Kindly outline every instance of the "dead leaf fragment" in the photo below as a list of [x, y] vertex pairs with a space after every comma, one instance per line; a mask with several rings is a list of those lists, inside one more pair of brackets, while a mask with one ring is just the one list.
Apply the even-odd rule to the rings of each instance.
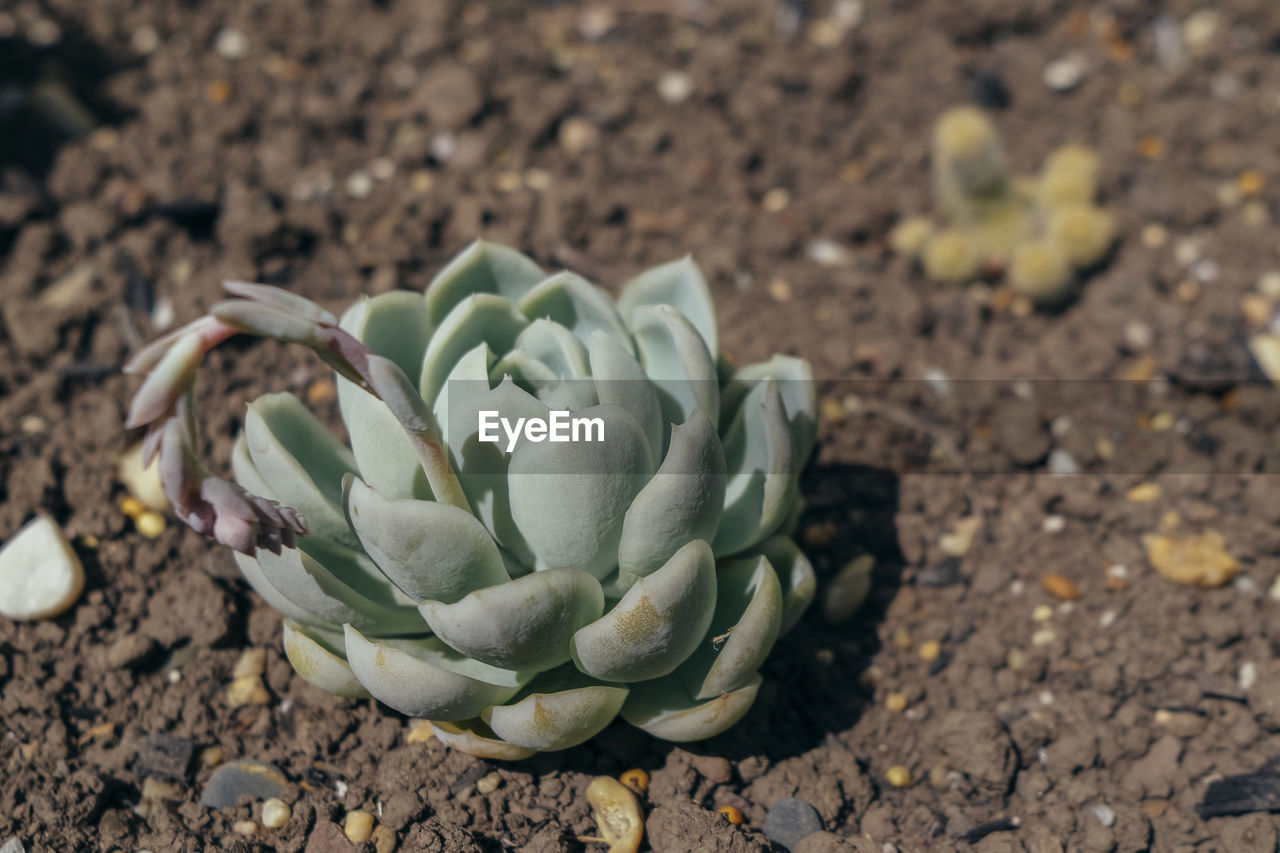
[[634, 793], [613, 777], [601, 776], [592, 780], [586, 791], [587, 798], [594, 810], [596, 822], [603, 840], [610, 845], [608, 853], [637, 853], [643, 836], [644, 822], [639, 802]]
[[1207, 587], [1220, 587], [1233, 579], [1239, 571], [1239, 564], [1226, 550], [1225, 537], [1213, 530], [1207, 530], [1200, 534], [1175, 534], [1171, 535], [1147, 534], [1143, 536], [1143, 543], [1152, 566], [1165, 577], [1177, 583]]

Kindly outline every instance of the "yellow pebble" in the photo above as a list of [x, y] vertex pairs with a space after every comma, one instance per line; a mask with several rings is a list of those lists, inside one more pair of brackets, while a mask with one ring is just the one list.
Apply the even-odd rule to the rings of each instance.
[[1162, 491], [1158, 483], [1151, 482], [1145, 482], [1130, 489], [1127, 494], [1127, 498], [1130, 502], [1137, 503], [1149, 503], [1159, 499]]
[[1236, 181], [1236, 185], [1242, 194], [1247, 195], [1256, 195], [1262, 190], [1264, 183], [1264, 179], [1261, 173], [1256, 170], [1246, 170], [1238, 175]]
[[233, 831], [239, 835], [247, 837], [255, 835], [257, 830], [257, 824], [251, 820], [243, 820], [236, 822], [233, 826]]
[[619, 781], [624, 785], [639, 794], [643, 794], [647, 791], [649, 784], [649, 775], [646, 771], [637, 768], [626, 771], [619, 777]]
[[885, 702], [886, 707], [891, 711], [896, 712], [900, 712], [906, 709], [908, 702], [907, 698], [904, 693], [897, 692], [887, 694]]
[[904, 766], [900, 765], [895, 765], [887, 770], [885, 777], [888, 782], [895, 787], [905, 787], [911, 784], [912, 778], [910, 770]]
[[770, 295], [775, 301], [782, 303], [788, 302], [792, 299], [793, 293], [792, 286], [784, 279], [780, 277], [775, 277], [769, 283], [767, 288]]
[[201, 753], [200, 758], [201, 765], [207, 768], [214, 767], [222, 763], [224, 756], [223, 748], [216, 746], [205, 748]]
[[1041, 604], [1034, 608], [1032, 615], [1033, 620], [1037, 622], [1047, 622], [1053, 618], [1053, 610], [1049, 605]]
[[932, 785], [940, 788], [946, 785], [947, 781], [948, 769], [945, 764], [940, 763], [933, 766], [930, 771], [929, 778]]
[[145, 510], [134, 519], [136, 530], [145, 537], [151, 539], [156, 539], [164, 532], [166, 525], [164, 517], [157, 513]]
[[778, 187], [771, 189], [765, 193], [762, 199], [762, 208], [768, 212], [779, 212], [787, 207], [790, 202], [790, 194], [786, 189]]
[[262, 805], [262, 824], [269, 828], [278, 828], [283, 826], [291, 819], [291, 807], [280, 799], [272, 797], [264, 801]]
[[736, 825], [743, 823], [745, 818], [740, 809], [731, 805], [719, 807], [718, 812], [726, 817], [729, 823]]
[[909, 649], [913, 644], [910, 633], [905, 627], [901, 627], [895, 630], [892, 638], [894, 645], [903, 650]]
[[919, 652], [920, 658], [926, 661], [934, 661], [941, 655], [941, 644], [937, 641], [928, 641], [920, 645]]
[[414, 720], [411, 724], [409, 732], [406, 738], [407, 743], [412, 744], [428, 742], [435, 737], [435, 732], [431, 722], [424, 720]]
[[1141, 156], [1151, 159], [1158, 159], [1162, 157], [1165, 151], [1165, 143], [1160, 137], [1148, 135], [1142, 138], [1138, 144], [1138, 150]]
[[129, 496], [122, 499], [120, 503], [120, 509], [122, 513], [132, 519], [136, 519], [146, 511], [145, 507], [139, 499]]
[[353, 843], [359, 844], [369, 839], [372, 834], [374, 823], [374, 815], [362, 810], [355, 810], [347, 813], [344, 824], [344, 833], [347, 839]]

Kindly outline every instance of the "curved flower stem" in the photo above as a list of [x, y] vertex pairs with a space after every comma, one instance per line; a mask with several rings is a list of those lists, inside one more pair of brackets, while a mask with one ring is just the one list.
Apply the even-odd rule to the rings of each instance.
[[240, 298], [217, 304], [209, 314], [142, 349], [125, 367], [126, 372], [149, 372], [130, 406], [127, 427], [150, 426], [143, 450], [147, 462], [159, 452], [163, 487], [179, 517], [190, 526], [239, 551], [252, 555], [255, 545], [278, 553], [281, 546], [292, 547], [294, 535], [306, 533], [305, 520], [294, 510], [246, 492], [237, 485], [212, 476], [199, 461], [195, 449], [198, 442], [192, 400], [196, 370], [206, 352], [238, 333], [306, 345], [346, 378], [385, 402], [412, 442], [436, 500], [469, 511], [469, 505], [449, 461], [434, 414], [397, 364], [370, 351], [365, 345], [337, 325], [337, 318], [311, 301], [278, 288], [230, 281], [226, 288]]

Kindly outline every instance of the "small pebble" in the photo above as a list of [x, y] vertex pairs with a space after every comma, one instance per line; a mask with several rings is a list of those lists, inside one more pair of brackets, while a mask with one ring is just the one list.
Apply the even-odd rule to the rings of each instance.
[[952, 532], [941, 537], [939, 541], [939, 546], [943, 553], [952, 557], [960, 557], [966, 555], [971, 548], [975, 536], [981, 528], [982, 522], [980, 518], [974, 516], [961, 519], [955, 523]]
[[1280, 302], [1280, 271], [1273, 270], [1265, 273], [1260, 277], [1257, 286], [1258, 293], [1265, 298], [1276, 302]]
[[864, 554], [854, 560], [845, 567], [828, 586], [823, 602], [823, 614], [829, 624], [838, 624], [853, 615], [864, 603], [871, 589], [874, 558], [871, 554]]
[[790, 193], [784, 188], [776, 187], [767, 191], [762, 198], [761, 205], [762, 209], [767, 212], [774, 213], [784, 210], [790, 203]]
[[821, 266], [832, 267], [843, 265], [848, 262], [848, 252], [835, 241], [827, 239], [818, 239], [809, 243], [806, 251], [809, 259]]
[[763, 827], [765, 835], [788, 850], [792, 850], [799, 842], [810, 835], [822, 831], [824, 827], [820, 816], [815, 808], [803, 799], [795, 798], [784, 798], [774, 803], [769, 809]]
[[130, 38], [130, 44], [134, 51], [142, 56], [152, 53], [160, 44], [160, 37], [155, 28], [150, 25], [143, 25], [133, 32]]
[[920, 646], [919, 651], [919, 655], [922, 660], [929, 661], [934, 661], [941, 655], [941, 644], [937, 641], [927, 641]]
[[1272, 601], [1280, 601], [1280, 576], [1277, 577], [1269, 589], [1268, 596]]
[[1167, 229], [1160, 225], [1155, 223], [1144, 226], [1141, 232], [1141, 240], [1144, 246], [1151, 249], [1156, 249], [1162, 247], [1167, 242], [1169, 235]]
[[426, 743], [435, 738], [435, 732], [433, 727], [429, 721], [423, 720], [412, 720], [409, 731], [406, 737], [406, 742], [409, 744]]
[[1081, 467], [1072, 454], [1064, 448], [1056, 448], [1049, 453], [1047, 465], [1048, 473], [1059, 475], [1075, 475], [1081, 473]]
[[481, 778], [476, 782], [476, 791], [484, 796], [494, 792], [498, 788], [501, 783], [502, 779], [499, 773], [492, 772]]
[[1056, 639], [1056, 634], [1052, 629], [1046, 628], [1036, 631], [1032, 636], [1031, 641], [1034, 646], [1041, 647], [1052, 644]]
[[257, 647], [246, 649], [238, 659], [232, 671], [232, 679], [261, 676], [265, 671], [266, 663], [266, 648]]
[[1043, 81], [1051, 90], [1064, 93], [1073, 90], [1083, 82], [1088, 72], [1088, 68], [1084, 60], [1078, 56], [1072, 55], [1050, 62], [1045, 68], [1043, 74]]
[[1103, 827], [1110, 827], [1114, 825], [1116, 818], [1114, 811], [1110, 808], [1102, 804], [1096, 804], [1090, 807], [1091, 812]]
[[210, 777], [203, 788], [200, 799], [202, 804], [208, 807], [221, 809], [235, 806], [239, 797], [246, 794], [262, 799], [279, 796], [288, 782], [280, 769], [271, 764], [249, 760], [238, 760], [221, 765]]
[[685, 101], [693, 94], [694, 86], [692, 79], [688, 74], [677, 70], [671, 70], [663, 73], [659, 78], [656, 85], [657, 91], [661, 99], [670, 105], [676, 105]]
[[246, 837], [250, 837], [256, 834], [257, 830], [257, 824], [251, 820], [242, 820], [234, 823], [233, 830], [236, 834]]
[[1053, 609], [1048, 605], [1042, 604], [1035, 607], [1032, 613], [1032, 619], [1037, 622], [1047, 622], [1053, 618]]
[[596, 126], [586, 119], [572, 116], [561, 123], [558, 136], [558, 140], [561, 147], [571, 157], [577, 156], [586, 150], [595, 146], [599, 139], [599, 132]]
[[146, 511], [137, 516], [134, 520], [135, 527], [142, 536], [151, 539], [156, 539], [166, 530], [166, 522], [164, 516], [152, 511]]
[[1249, 691], [1257, 681], [1257, 668], [1255, 663], [1251, 662], [1246, 662], [1239, 667], [1237, 679], [1240, 688], [1245, 691]]
[[1048, 516], [1042, 521], [1041, 528], [1044, 533], [1055, 534], [1062, 532], [1066, 526], [1066, 519], [1061, 515], [1056, 514]]
[[891, 711], [897, 713], [901, 712], [907, 708], [908, 704], [908, 700], [904, 693], [894, 692], [887, 695], [885, 701], [886, 708]]
[[201, 752], [199, 760], [201, 765], [207, 768], [212, 768], [221, 764], [224, 758], [224, 752], [222, 748], [218, 746], [212, 746], [206, 748]]
[[1058, 598], [1069, 601], [1079, 598], [1080, 594], [1075, 584], [1069, 579], [1062, 575], [1054, 573], [1046, 573], [1041, 578], [1042, 584], [1048, 592]]
[[1149, 503], [1158, 500], [1162, 494], [1162, 490], [1158, 483], [1151, 482], [1146, 482], [1133, 487], [1126, 494], [1128, 500], [1133, 503]]
[[243, 58], [248, 54], [249, 44], [247, 37], [239, 30], [228, 28], [220, 31], [215, 38], [215, 48], [219, 55], [228, 60], [238, 60]]
[[1152, 345], [1154, 338], [1154, 332], [1151, 326], [1141, 320], [1130, 320], [1125, 326], [1123, 332], [1123, 338], [1126, 345], [1129, 349], [1137, 351], [1145, 350]]
[[789, 282], [780, 277], [774, 277], [769, 283], [767, 287], [769, 294], [776, 302], [783, 303], [791, 301], [793, 294], [792, 287]]
[[1190, 15], [1182, 24], [1182, 38], [1188, 49], [1195, 53], [1203, 52], [1214, 38], [1219, 28], [1219, 20], [1218, 13], [1212, 9], [1203, 9]]
[[429, 153], [438, 163], [447, 163], [457, 151], [458, 145], [456, 136], [449, 132], [444, 132], [433, 137], [429, 146]]
[[1099, 616], [1099, 626], [1104, 629], [1108, 628], [1115, 623], [1118, 617], [1117, 611], [1113, 610], [1106, 610]]
[[360, 809], [348, 812], [344, 822], [344, 834], [348, 840], [358, 845], [369, 839], [372, 834], [374, 825], [374, 816], [368, 812]]
[[373, 188], [373, 179], [367, 172], [361, 171], [356, 171], [349, 176], [346, 183], [346, 192], [353, 198], [360, 199], [368, 196]]
[[912, 778], [910, 770], [904, 766], [900, 765], [895, 765], [887, 770], [885, 776], [886, 780], [892, 785], [899, 788], [905, 787], [911, 784]]
[[0, 550], [0, 615], [19, 620], [43, 619], [58, 615], [71, 607], [83, 590], [85, 578], [81, 562], [62, 531], [49, 515], [40, 514], [11, 537]]
[[285, 825], [291, 818], [291, 807], [280, 799], [273, 797], [264, 801], [262, 807], [262, 824], [269, 828], [279, 828]]

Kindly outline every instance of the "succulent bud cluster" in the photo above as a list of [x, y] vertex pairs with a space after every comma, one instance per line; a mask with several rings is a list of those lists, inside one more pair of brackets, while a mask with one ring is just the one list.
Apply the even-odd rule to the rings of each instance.
[[[158, 455], [164, 489], [181, 519], [232, 549], [249, 584], [284, 615], [284, 649], [299, 676], [336, 695], [374, 697], [406, 715], [432, 720], [439, 739], [482, 757], [515, 758], [581, 743], [619, 716], [661, 739], [704, 739], [734, 724], [752, 704], [762, 679], [757, 671], [780, 634], [796, 622], [814, 595], [813, 569], [789, 536], [799, 507], [798, 475], [815, 442], [816, 400], [808, 364], [790, 356], [736, 368], [720, 356], [715, 312], [705, 280], [689, 258], [649, 270], [626, 285], [618, 301], [567, 271], [550, 275], [515, 250], [477, 242], [450, 263], [423, 294], [401, 291], [359, 300], [340, 318], [295, 294], [261, 285], [227, 284], [234, 298], [138, 354], [127, 369], [148, 374], [129, 411], [130, 426], [150, 426], [143, 452]], [[336, 368], [340, 409], [351, 443], [343, 443], [289, 393], [268, 394], [252, 402], [231, 459], [236, 484], [212, 476], [199, 461], [191, 388], [202, 355], [227, 338], [242, 333], [304, 344]], [[602, 424], [597, 442], [487, 441], [482, 432], [486, 414], [543, 419], [553, 409], [575, 412]]]
[[1099, 163], [1094, 150], [1070, 143], [1052, 152], [1037, 177], [1010, 176], [1000, 142], [990, 118], [974, 107], [958, 107], [945, 112], [936, 125], [933, 138], [933, 178], [936, 201], [947, 224], [939, 230], [927, 217], [909, 217], [898, 224], [890, 238], [896, 252], [919, 258], [925, 273], [935, 281], [960, 283], [1007, 274], [1010, 285], [1040, 306], [1054, 306], [1070, 296], [1079, 273], [1103, 261], [1115, 238], [1115, 222], [1110, 213], [1096, 204]]

